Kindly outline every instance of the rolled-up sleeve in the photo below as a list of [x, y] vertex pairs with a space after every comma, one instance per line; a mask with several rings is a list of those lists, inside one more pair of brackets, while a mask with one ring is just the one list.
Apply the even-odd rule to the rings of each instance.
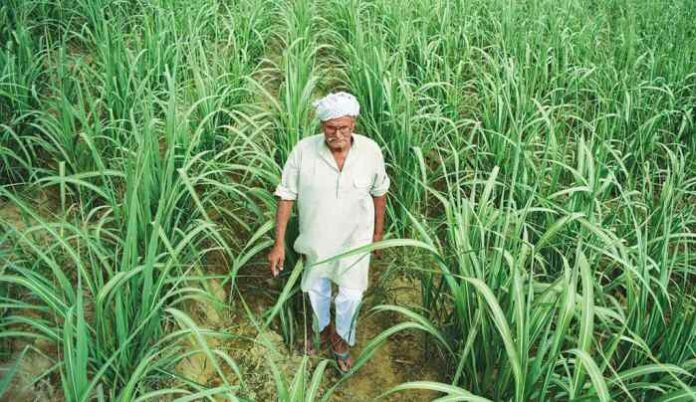
[[376, 157], [376, 172], [375, 179], [372, 186], [370, 190], [370, 194], [375, 197], [381, 196], [387, 193], [390, 185], [390, 180], [386, 172], [386, 168], [383, 155], [380, 149], [378, 149]]
[[300, 153], [299, 146], [296, 145], [291, 152], [285, 164], [282, 172], [281, 179], [275, 190], [274, 195], [283, 200], [297, 200], [299, 181]]

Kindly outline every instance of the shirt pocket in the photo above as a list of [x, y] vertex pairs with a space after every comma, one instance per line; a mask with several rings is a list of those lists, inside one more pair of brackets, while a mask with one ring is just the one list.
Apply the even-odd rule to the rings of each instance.
[[359, 188], [363, 189], [372, 185], [372, 180], [370, 177], [364, 176], [358, 176], [353, 179], [354, 185], [355, 188]]
[[372, 186], [373, 182], [371, 177], [367, 176], [361, 176], [357, 176], [353, 178], [353, 187], [354, 193], [358, 196], [365, 196], [369, 194], [369, 191]]

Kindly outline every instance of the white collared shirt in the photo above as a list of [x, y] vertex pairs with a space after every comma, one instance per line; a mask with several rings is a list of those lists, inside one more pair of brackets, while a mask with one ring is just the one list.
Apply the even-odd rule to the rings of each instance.
[[374, 206], [372, 198], [384, 195], [389, 188], [390, 180], [386, 173], [383, 155], [377, 143], [369, 138], [359, 134], [352, 134], [353, 142], [346, 157], [342, 171], [338, 170], [337, 164], [325, 142], [324, 134], [319, 134], [302, 139], [293, 148], [284, 167], [281, 180], [273, 194], [285, 200], [297, 200], [299, 219], [299, 235], [293, 246], [296, 252], [306, 255], [306, 268], [303, 274], [302, 289], [307, 291], [316, 277], [327, 277], [340, 286], [364, 291], [367, 287], [369, 253], [343, 258], [333, 263], [309, 266], [314, 263], [357, 247], [371, 243], [374, 230]]

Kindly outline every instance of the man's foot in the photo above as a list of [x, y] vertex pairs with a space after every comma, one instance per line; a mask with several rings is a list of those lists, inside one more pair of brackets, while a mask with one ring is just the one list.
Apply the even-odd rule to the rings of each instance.
[[313, 328], [308, 329], [304, 344], [304, 353], [309, 356], [314, 356], [318, 354], [328, 346], [330, 340], [333, 333], [333, 325], [329, 323], [320, 333], [320, 344], [318, 349], [314, 344]]
[[333, 332], [331, 339], [332, 347], [331, 345], [333, 356], [334, 354], [339, 371], [344, 375], [352, 369], [354, 361], [353, 360], [349, 353], [349, 345], [337, 334]]

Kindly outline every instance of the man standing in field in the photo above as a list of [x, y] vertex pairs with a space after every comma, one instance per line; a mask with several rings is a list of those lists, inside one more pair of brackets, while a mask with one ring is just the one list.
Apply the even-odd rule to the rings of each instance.
[[[344, 373], [351, 369], [353, 362], [348, 349], [355, 344], [355, 322], [363, 293], [368, 285], [369, 253], [363, 253], [316, 265], [315, 263], [364, 245], [382, 240], [386, 195], [390, 182], [385, 170], [384, 159], [381, 150], [376, 142], [362, 135], [353, 133], [356, 118], [359, 114], [359, 104], [353, 95], [338, 91], [314, 103], [323, 133], [302, 139], [293, 148], [284, 167], [281, 180], [274, 194], [279, 197], [276, 219], [275, 245], [268, 256], [271, 273], [276, 276], [283, 270], [285, 232], [294, 201], [297, 200], [299, 219], [299, 235], [292, 247], [305, 257], [305, 266], [301, 285], [302, 291], [307, 293], [314, 313], [314, 326], [323, 344], [329, 340], [340, 371]], [[332, 295], [332, 282], [339, 287], [335, 301], [335, 326], [331, 324], [330, 306]], [[308, 354], [317, 353], [310, 340], [304, 348]]]

